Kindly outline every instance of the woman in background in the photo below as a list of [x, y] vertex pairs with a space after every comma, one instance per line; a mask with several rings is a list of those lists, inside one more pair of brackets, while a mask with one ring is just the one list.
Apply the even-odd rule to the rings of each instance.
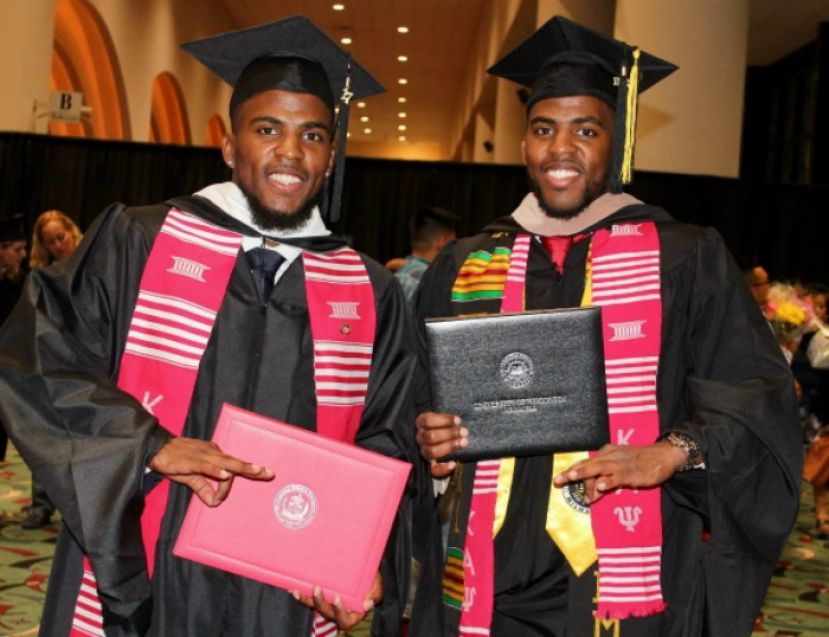
[[43, 267], [57, 261], [62, 261], [68, 258], [73, 253], [83, 236], [79, 228], [69, 217], [59, 210], [49, 210], [41, 214], [36, 220], [33, 231], [31, 255], [29, 265], [32, 270]]
[[[35, 222], [33, 231], [31, 255], [29, 262], [31, 271], [68, 259], [76, 249], [83, 236], [77, 225], [65, 214], [58, 210], [50, 210], [40, 214]], [[32, 502], [27, 514], [20, 526], [25, 529], [38, 529], [49, 523], [54, 512], [55, 508], [44, 489], [33, 478], [32, 487]]]

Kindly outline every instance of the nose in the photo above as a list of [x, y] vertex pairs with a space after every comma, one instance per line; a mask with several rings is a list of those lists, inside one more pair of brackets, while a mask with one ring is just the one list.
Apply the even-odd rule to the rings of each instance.
[[274, 148], [275, 155], [294, 160], [300, 159], [305, 155], [302, 146], [301, 133], [290, 131], [280, 137], [278, 142]]
[[548, 148], [548, 153], [553, 156], [566, 156], [570, 154], [574, 151], [573, 136], [568, 130], [557, 130], [551, 139]]

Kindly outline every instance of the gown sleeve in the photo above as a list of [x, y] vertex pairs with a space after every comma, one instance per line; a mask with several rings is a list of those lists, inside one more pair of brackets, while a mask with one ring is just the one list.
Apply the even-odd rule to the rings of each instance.
[[376, 304], [376, 332], [371, 373], [365, 406], [356, 440], [358, 445], [412, 464], [412, 471], [398, 511], [396, 520], [381, 562], [380, 570], [383, 580], [383, 599], [374, 609], [372, 635], [393, 637], [400, 634], [401, 618], [408, 594], [410, 566], [412, 551], [412, 502], [421, 488], [424, 472], [414, 441], [414, 411], [412, 397], [415, 374], [415, 352], [411, 320], [403, 293], [396, 279], [384, 272], [374, 272]]
[[147, 463], [168, 439], [168, 435], [138, 401], [116, 387], [118, 364], [142, 271], [154, 234], [118, 204], [107, 209], [96, 221], [68, 262], [31, 273], [22, 297], [0, 334], [0, 413], [17, 448], [60, 511], [71, 536], [90, 557], [102, 596], [114, 612], [149, 595], [146, 565], [138, 521], [143, 505], [142, 489]]
[[664, 485], [667, 495], [679, 505], [699, 511], [709, 535], [700, 559], [705, 585], [705, 620], [712, 636], [725, 636], [750, 630], [766, 592], [767, 584], [798, 513], [802, 452], [793, 377], [766, 322], [717, 232], [706, 228], [688, 262], [666, 275], [667, 303], [675, 304], [663, 327], [663, 361], [659, 400], [663, 418], [663, 430], [681, 431], [696, 440], [703, 453], [706, 469], [677, 473]]

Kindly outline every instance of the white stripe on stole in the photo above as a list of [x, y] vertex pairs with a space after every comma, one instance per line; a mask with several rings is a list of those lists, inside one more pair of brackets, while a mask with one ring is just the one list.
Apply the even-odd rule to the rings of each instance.
[[366, 354], [370, 356], [373, 351], [373, 343], [354, 343], [330, 341], [320, 341], [313, 344], [315, 352], [331, 351], [348, 352], [352, 352]]
[[188, 233], [165, 225], [159, 232], [168, 234], [184, 242], [199, 246], [208, 250], [219, 253], [229, 255], [237, 255], [240, 243], [233, 247], [220, 244], [209, 241]]
[[306, 270], [306, 279], [335, 284], [369, 283], [370, 281], [367, 276], [353, 276], [343, 275], [339, 276], [335, 275], [312, 272]]
[[215, 227], [210, 230], [205, 230], [205, 224], [197, 223], [195, 217], [181, 213], [177, 214], [172, 211], [168, 214], [167, 221], [170, 226], [181, 232], [188, 233], [196, 237], [228, 247], [235, 247], [238, 249], [240, 242], [238, 235], [222, 233], [216, 232]]
[[212, 331], [212, 325], [196, 319], [186, 317], [185, 315], [165, 311], [142, 304], [137, 304], [133, 313], [145, 314], [156, 319], [163, 319], [175, 322], [188, 327], [199, 330], [208, 334]]
[[641, 250], [637, 251], [632, 251], [622, 252], [601, 256], [594, 256], [591, 262], [604, 264], [610, 262], [626, 260], [630, 260], [649, 257], [658, 257], [660, 254], [659, 250]]
[[128, 342], [124, 350], [135, 355], [167, 362], [181, 367], [192, 368], [197, 368], [199, 364], [200, 360], [177, 355], [155, 348], [148, 347]]
[[102, 628], [99, 628], [86, 623], [81, 620], [77, 618], [73, 618], [72, 625], [77, 630], [92, 636], [95, 637], [105, 637], [105, 634]]
[[318, 378], [339, 377], [346, 378], [353, 378], [368, 379], [370, 371], [367, 365], [365, 370], [354, 370], [322, 367], [315, 370], [315, 376]]
[[530, 245], [529, 240], [523, 241], [516, 240], [509, 258], [509, 268], [507, 274], [507, 281], [523, 284], [528, 260]]
[[204, 346], [208, 343], [208, 337], [183, 330], [160, 322], [144, 320], [140, 318], [134, 317], [132, 321], [132, 325], [143, 328], [150, 331], [150, 333], [156, 332], [173, 336], [189, 340]]
[[139, 292], [138, 300], [165, 306], [177, 309], [197, 317], [205, 318], [212, 322], [215, 320], [216, 312], [190, 301], [181, 298], [143, 290]]
[[[658, 269], [655, 269], [656, 273], [643, 276], [639, 276], [625, 277], [625, 283], [629, 285], [653, 282], [659, 282], [660, 278], [658, 273]], [[592, 281], [592, 290], [602, 290], [608, 288], [612, 288], [616, 286], [616, 281], [607, 281]]]

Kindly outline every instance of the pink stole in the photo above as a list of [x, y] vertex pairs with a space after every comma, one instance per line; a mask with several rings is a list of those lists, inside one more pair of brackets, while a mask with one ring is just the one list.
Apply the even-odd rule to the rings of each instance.
[[[612, 444], [652, 444], [660, 436], [656, 399], [656, 381], [661, 343], [661, 310], [659, 248], [658, 234], [652, 222], [631, 224], [619, 224], [597, 231], [593, 236], [587, 274], [594, 305], [601, 306], [608, 394], [608, 408]], [[591, 507], [591, 520], [599, 558], [600, 581], [597, 616], [603, 619], [620, 619], [631, 616], [645, 616], [664, 611], [660, 580], [662, 540], [661, 489], [622, 490], [607, 495]], [[460, 635], [489, 635], [494, 604], [494, 545], [493, 530], [500, 459], [477, 462], [464, 549], [464, 598], [459, 628]], [[525, 279], [531, 236], [521, 233], [514, 242], [500, 312], [519, 312], [525, 309]]]
[[[172, 435], [181, 436], [188, 412], [200, 364], [237, 259], [242, 237], [173, 207], [168, 214], [154, 242], [144, 270], [120, 368], [117, 386], [137, 399]], [[308, 304], [314, 347], [317, 408], [317, 430], [323, 435], [353, 443], [363, 409], [372, 354], [376, 320], [372, 287], [359, 255], [348, 247], [327, 254], [303, 253]], [[69, 636], [104, 635], [102, 613], [95, 577], [89, 560], [85, 555], [81, 585]], [[146, 497], [141, 522], [149, 578], [153, 575], [155, 550], [169, 491], [169, 482], [163, 479]], [[314, 634], [328, 635], [333, 624], [315, 617]], [[362, 307], [363, 316], [349, 316], [346, 323], [337, 307]]]

